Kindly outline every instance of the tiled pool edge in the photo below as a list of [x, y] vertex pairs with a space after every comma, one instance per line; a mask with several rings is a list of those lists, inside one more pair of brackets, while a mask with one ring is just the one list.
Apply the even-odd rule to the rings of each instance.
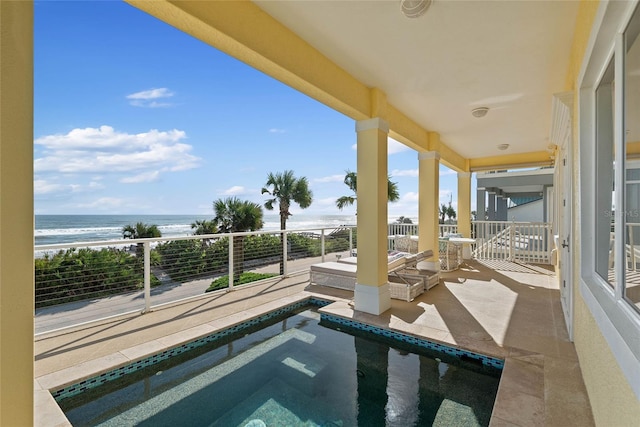
[[49, 390], [53, 398], [57, 401], [71, 397], [136, 371], [158, 363], [169, 358], [196, 348], [251, 327], [274, 318], [301, 308], [308, 305], [313, 305], [321, 307], [332, 303], [334, 301], [311, 296], [299, 300], [263, 314], [246, 319], [231, 326], [226, 327], [212, 333], [138, 360], [130, 362], [116, 368], [63, 387], [55, 387]]
[[483, 365], [502, 370], [504, 367], [504, 360], [458, 348], [447, 345], [437, 343], [433, 341], [425, 339], [388, 329], [363, 323], [362, 322], [322, 312], [321, 313], [321, 319], [378, 335], [421, 347], [441, 352], [458, 358], [465, 357], [482, 362]]
[[[68, 398], [121, 377], [128, 374], [158, 363], [169, 358], [196, 348], [251, 327], [274, 318], [301, 308], [307, 305], [314, 305], [318, 307], [323, 307], [332, 303], [333, 301], [316, 297], [310, 296], [268, 312], [245, 320], [234, 325], [226, 327], [215, 332], [165, 350], [139, 360], [130, 362], [113, 369], [63, 387], [50, 389], [53, 398], [57, 401]], [[504, 369], [504, 361], [496, 358], [434, 342], [429, 340], [390, 330], [326, 313], [321, 313], [321, 317], [325, 320], [340, 324], [417, 346], [441, 352], [456, 357], [466, 357], [480, 361], [484, 365], [499, 369]]]

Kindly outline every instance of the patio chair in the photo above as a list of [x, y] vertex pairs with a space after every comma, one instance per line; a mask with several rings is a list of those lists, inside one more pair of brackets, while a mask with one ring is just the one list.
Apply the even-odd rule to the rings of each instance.
[[394, 239], [394, 246], [395, 250], [415, 254], [418, 252], [418, 241], [414, 239], [409, 234], [404, 236], [396, 236]]

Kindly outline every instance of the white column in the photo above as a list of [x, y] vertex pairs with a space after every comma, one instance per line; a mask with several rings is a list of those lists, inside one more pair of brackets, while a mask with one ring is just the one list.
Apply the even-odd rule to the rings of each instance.
[[439, 243], [439, 175], [439, 164], [440, 156], [438, 152], [431, 151], [418, 153], [419, 168], [419, 251], [429, 250], [433, 251], [434, 257], [427, 261], [422, 263], [421, 268], [436, 271], [440, 271], [440, 266], [438, 253]]
[[378, 315], [391, 307], [387, 267], [387, 209], [388, 197], [387, 150], [388, 124], [379, 118], [356, 122], [357, 142], [357, 236], [358, 240], [357, 277], [354, 296], [356, 310]]

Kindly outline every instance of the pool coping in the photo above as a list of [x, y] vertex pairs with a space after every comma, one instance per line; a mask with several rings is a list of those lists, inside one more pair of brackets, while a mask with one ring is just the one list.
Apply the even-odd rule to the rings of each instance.
[[321, 295], [314, 295], [308, 292], [302, 292], [250, 308], [244, 311], [220, 318], [156, 339], [152, 340], [94, 359], [34, 378], [34, 425], [43, 427], [58, 426], [72, 426], [53, 397], [53, 391], [77, 384], [83, 381], [123, 367], [221, 331], [250, 321], [271, 312], [296, 304], [308, 301], [312, 298], [335, 302], [337, 298]]
[[506, 348], [504, 354], [487, 354], [476, 349], [464, 348], [432, 337], [414, 334], [375, 322], [376, 316], [354, 312], [348, 300], [306, 291], [250, 308], [245, 311], [231, 315], [125, 349], [54, 372], [36, 378], [34, 387], [35, 413], [34, 426], [72, 426], [69, 422], [53, 396], [52, 392], [121, 368], [211, 335], [292, 305], [304, 303], [314, 299], [327, 301], [329, 305], [319, 308], [320, 314], [327, 313], [332, 316], [435, 343], [504, 360], [504, 366], [492, 414], [491, 425], [504, 425], [523, 421], [510, 402], [514, 402], [514, 396], [528, 408], [533, 408], [537, 418], [544, 420], [544, 387], [537, 387], [534, 394], [529, 388], [523, 389], [519, 385], [518, 378], [543, 378], [543, 356], [535, 353]]

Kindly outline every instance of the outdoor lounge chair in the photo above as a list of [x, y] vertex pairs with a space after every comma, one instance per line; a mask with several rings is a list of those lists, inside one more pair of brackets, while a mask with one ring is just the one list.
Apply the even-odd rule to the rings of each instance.
[[[438, 283], [439, 277], [436, 273], [418, 269], [417, 263], [434, 255], [430, 250], [414, 254], [410, 254], [399, 252], [392, 252], [389, 256], [388, 269], [391, 297], [410, 301], [427, 289]], [[327, 262], [312, 265], [310, 269], [310, 283], [353, 291], [355, 289], [357, 269], [357, 257], [341, 258], [336, 262]]]

